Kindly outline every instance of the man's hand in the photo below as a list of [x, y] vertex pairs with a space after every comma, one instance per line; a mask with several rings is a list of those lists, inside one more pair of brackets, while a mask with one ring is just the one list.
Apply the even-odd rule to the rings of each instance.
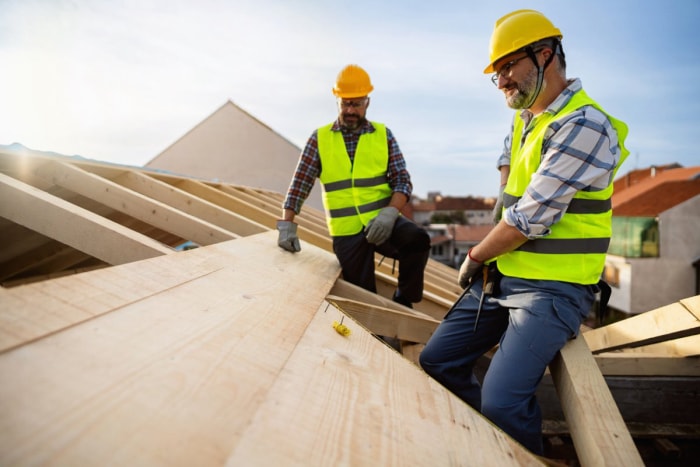
[[369, 221], [365, 229], [367, 241], [373, 244], [379, 245], [385, 242], [391, 235], [392, 230], [399, 213], [398, 209], [388, 206], [381, 209], [377, 216]]
[[293, 253], [297, 252], [301, 250], [300, 243], [297, 233], [297, 224], [291, 221], [279, 220], [277, 222], [277, 229], [279, 232], [278, 245], [282, 248]]
[[471, 248], [459, 270], [458, 283], [463, 289], [467, 287], [472, 277], [476, 275], [481, 270], [483, 266], [483, 262], [474, 259], [471, 254]]
[[504, 191], [505, 185], [501, 185], [499, 190], [499, 194], [494, 208], [492, 212], [492, 216], [493, 224], [498, 224], [502, 217], [503, 201]]

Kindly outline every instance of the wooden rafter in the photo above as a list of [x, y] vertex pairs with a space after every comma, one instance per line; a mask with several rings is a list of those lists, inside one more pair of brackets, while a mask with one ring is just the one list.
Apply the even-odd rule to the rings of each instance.
[[96, 257], [110, 264], [120, 264], [169, 253], [170, 249], [150, 239], [58, 198], [6, 175], [0, 172], [0, 199], [12, 199], [13, 203], [0, 203], [0, 216], [55, 239], [74, 248]]

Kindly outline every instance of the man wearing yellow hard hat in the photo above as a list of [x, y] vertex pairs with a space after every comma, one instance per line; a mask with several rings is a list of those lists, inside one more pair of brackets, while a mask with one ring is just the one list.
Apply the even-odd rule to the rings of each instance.
[[[489, 63], [483, 72], [491, 75], [491, 81], [504, 95], [507, 105], [517, 111], [497, 164], [501, 174], [501, 211], [495, 227], [484, 240], [470, 250], [459, 272], [458, 284], [466, 290], [436, 330], [420, 356], [420, 365], [432, 376], [533, 452], [542, 455], [541, 413], [534, 394], [548, 364], [567, 341], [577, 335], [583, 319], [587, 317], [599, 291], [609, 289], [600, 279], [611, 234], [611, 198], [615, 173], [628, 154], [624, 146], [627, 126], [607, 113], [597, 102], [586, 94], [579, 79], [567, 79], [561, 31], [542, 13], [532, 10], [517, 10], [497, 20], [490, 40]], [[480, 385], [472, 369], [478, 357], [500, 344]]]
[[369, 93], [374, 89], [367, 72], [359, 66], [352, 64], [343, 68], [338, 75], [332, 92], [337, 98], [338, 114], [337, 120], [314, 130], [301, 154], [283, 206], [283, 218], [276, 224], [279, 231], [279, 246], [291, 252], [300, 251], [297, 224], [293, 222], [318, 177], [321, 181], [327, 225], [333, 241], [334, 251], [340, 263], [344, 280], [376, 293], [374, 263], [375, 251], [385, 256], [398, 259], [398, 285], [393, 300], [409, 307], [422, 299], [424, 271], [429, 255], [430, 240], [426, 231], [399, 213], [409, 200], [412, 192], [412, 184], [404, 157], [392, 132], [383, 124], [365, 119], [370, 102]]

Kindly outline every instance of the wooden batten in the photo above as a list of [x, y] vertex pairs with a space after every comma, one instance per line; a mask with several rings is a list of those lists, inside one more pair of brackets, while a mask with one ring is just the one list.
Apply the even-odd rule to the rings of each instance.
[[571, 428], [571, 434], [579, 460], [583, 466], [644, 466], [641, 457], [592, 355], [586, 344], [585, 340], [579, 337], [568, 342], [550, 365], [553, 380], [558, 392], [562, 408], [568, 424]]

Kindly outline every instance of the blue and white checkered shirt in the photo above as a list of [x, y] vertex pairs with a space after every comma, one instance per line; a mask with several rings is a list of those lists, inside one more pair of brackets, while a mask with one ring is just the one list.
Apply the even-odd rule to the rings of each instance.
[[[542, 147], [541, 163], [520, 200], [504, 212], [503, 219], [509, 225], [515, 227], [531, 240], [550, 234], [550, 226], [560, 220], [577, 191], [602, 191], [611, 183], [621, 155], [617, 133], [606, 115], [591, 106], [585, 106], [552, 122], [546, 132]], [[544, 112], [557, 114], [582, 87], [580, 79], [572, 79], [565, 90], [556, 98]], [[504, 150], [498, 159], [498, 167], [510, 165], [511, 143], [513, 135], [513, 125], [504, 143]], [[523, 110], [520, 115], [524, 122], [523, 142], [526, 139], [537, 118], [528, 110]]]

